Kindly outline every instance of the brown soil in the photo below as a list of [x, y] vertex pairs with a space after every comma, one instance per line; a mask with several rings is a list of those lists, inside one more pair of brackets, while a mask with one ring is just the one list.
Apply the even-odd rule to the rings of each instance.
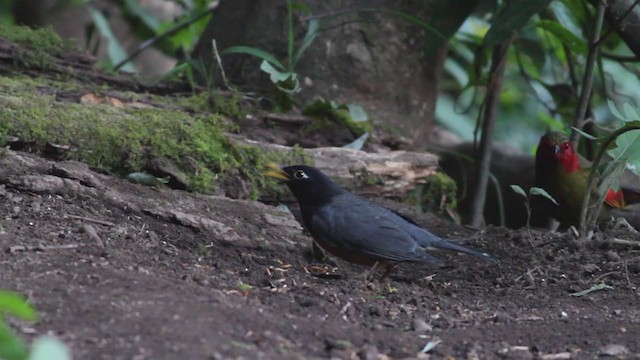
[[[573, 242], [571, 235], [533, 231], [534, 250], [530, 247], [527, 232], [489, 228], [473, 244], [502, 260], [495, 266], [466, 256], [443, 253], [451, 265], [443, 270], [405, 264], [383, 284], [366, 285], [362, 277], [364, 269], [330, 258], [324, 265], [311, 258], [310, 239], [289, 213], [261, 203], [144, 187], [92, 172], [80, 163], [48, 161], [28, 154], [8, 151], [0, 160], [0, 278], [2, 287], [25, 293], [40, 311], [41, 319], [36, 325], [19, 324], [15, 327], [26, 338], [51, 332], [71, 346], [75, 359], [308, 359], [312, 358], [369, 359], [428, 357], [418, 352], [431, 340], [442, 341], [429, 353], [432, 358], [482, 359], [499, 358], [592, 358], [608, 355], [621, 358], [636, 358], [640, 353], [640, 315], [637, 284], [640, 280], [640, 251], [610, 243], [613, 235], [597, 235], [598, 240], [586, 245]], [[440, 235], [459, 238], [479, 235], [428, 216], [422, 216], [397, 206]], [[577, 297], [570, 294], [603, 282], [614, 288]], [[618, 229], [617, 238], [640, 240], [639, 235]]]

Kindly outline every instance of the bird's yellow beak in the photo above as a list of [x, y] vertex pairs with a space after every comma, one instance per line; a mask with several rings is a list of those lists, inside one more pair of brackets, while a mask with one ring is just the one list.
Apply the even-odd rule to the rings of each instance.
[[270, 162], [267, 166], [269, 170], [268, 170], [263, 174], [266, 176], [278, 179], [285, 180], [290, 180], [290, 179], [289, 175], [285, 172], [275, 163], [274, 162]]

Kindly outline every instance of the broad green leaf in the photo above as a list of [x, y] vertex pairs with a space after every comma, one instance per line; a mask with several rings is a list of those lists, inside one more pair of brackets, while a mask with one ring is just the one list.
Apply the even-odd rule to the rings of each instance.
[[189, 23], [190, 25], [182, 29], [170, 36], [169, 40], [172, 45], [173, 49], [182, 48], [186, 49], [187, 52], [191, 52], [195, 47], [206, 27], [209, 23], [211, 19], [211, 12], [207, 7], [190, 14], [178, 23], [177, 25], [175, 21], [168, 22], [169, 26], [165, 31], [169, 31], [185, 24]]
[[586, 54], [588, 49], [587, 44], [580, 38], [564, 27], [564, 26], [557, 22], [549, 20], [539, 20], [536, 24], [536, 26], [545, 30], [552, 34], [562, 43], [572, 49], [575, 53], [580, 54]]
[[27, 350], [23, 343], [4, 323], [0, 322], [0, 359], [7, 360], [26, 360], [28, 355]]
[[458, 135], [465, 140], [471, 140], [473, 139], [472, 135], [474, 130], [474, 119], [469, 115], [456, 111], [454, 101], [447, 95], [442, 94], [437, 98], [436, 113], [436, 120], [439, 124]]
[[640, 130], [631, 130], [617, 137], [616, 142], [615, 140], [616, 147], [607, 151], [608, 154], [616, 161], [625, 159], [628, 164], [626, 167], [640, 176]]
[[576, 18], [576, 14], [569, 9], [566, 4], [560, 1], [552, 1], [549, 7], [555, 16], [555, 17], [562, 26], [572, 32], [576, 36], [583, 39], [583, 34], [578, 20]]
[[467, 74], [466, 70], [459, 62], [449, 56], [445, 61], [444, 65], [444, 69], [452, 78], [456, 80], [457, 83], [460, 88], [466, 86], [469, 81], [469, 78]]
[[369, 136], [369, 132], [365, 132], [365, 133], [352, 142], [348, 144], [343, 146], [343, 148], [347, 148], [352, 149], [361, 150]]
[[140, 19], [145, 25], [151, 29], [157, 34], [160, 27], [161, 22], [158, 18], [153, 15], [145, 8], [139, 5], [139, 0], [125, 0], [127, 10]]
[[537, 187], [534, 187], [530, 188], [529, 193], [534, 196], [542, 196], [548, 199], [554, 203], [554, 204], [559, 205], [557, 201], [545, 190], [541, 188]]
[[597, 137], [594, 136], [581, 130], [577, 128], [572, 126], [571, 128], [577, 132], [584, 137], [591, 140], [598, 140]]
[[540, 70], [544, 67], [548, 51], [544, 48], [543, 43], [540, 39], [532, 39], [523, 37], [519, 37], [514, 41], [514, 45], [519, 52], [527, 56], [531, 61], [531, 63], [526, 62], [522, 64], [528, 72], [533, 76], [539, 76]]
[[602, 177], [596, 189], [597, 201], [599, 202], [603, 202], [609, 189], [617, 190], [619, 187], [619, 179], [625, 168], [625, 163], [618, 161], [612, 161], [607, 164], [607, 172], [605, 172], [606, 176]]
[[285, 66], [272, 55], [268, 53], [263, 50], [253, 47], [239, 45], [227, 48], [221, 52], [222, 55], [227, 54], [241, 54], [250, 55], [261, 59], [268, 62], [272, 65], [278, 68], [283, 71], [285, 70]]
[[516, 193], [521, 195], [526, 198], [527, 198], [527, 196], [524, 190], [518, 185], [510, 185], [512, 190]]
[[359, 105], [353, 104], [349, 104], [348, 106], [349, 114], [352, 120], [356, 122], [368, 121], [368, 116], [365, 110]]
[[292, 69], [302, 56], [303, 54], [314, 41], [318, 32], [319, 24], [318, 20], [313, 19], [309, 21], [307, 31], [301, 45], [297, 50], [291, 66]]
[[625, 114], [626, 122], [631, 121], [640, 120], [637, 113], [629, 103], [624, 103], [623, 105], [623, 109]]
[[35, 321], [37, 318], [37, 313], [33, 307], [29, 305], [26, 299], [22, 296], [13, 292], [7, 291], [0, 291], [0, 319], [7, 315], [13, 316], [30, 321]]
[[285, 81], [290, 78], [296, 77], [296, 73], [286, 72], [282, 72], [273, 67], [267, 60], [263, 60], [260, 66], [260, 69], [270, 75], [270, 78], [273, 83], [276, 84], [280, 82]]
[[41, 336], [34, 341], [29, 359], [30, 360], [72, 360], [69, 348], [57, 338], [49, 336]]
[[[93, 20], [96, 27], [100, 33], [107, 41], [107, 53], [112, 65], [118, 64], [126, 59], [127, 55], [123, 48], [121, 47], [120, 42], [113, 32], [109, 23], [102, 12], [92, 7], [89, 7], [89, 12]], [[121, 69], [128, 72], [135, 72], [135, 69], [131, 63], [126, 63]]]
[[521, 29], [531, 17], [547, 7], [551, 0], [522, 0], [518, 1], [507, 2], [507, 8], [503, 11], [492, 21], [492, 25], [484, 38], [483, 47], [487, 48], [503, 41], [509, 37], [513, 32]]
[[607, 104], [612, 115], [613, 115], [617, 118], [622, 121], [626, 121], [626, 118], [618, 111], [616, 106], [614, 102], [608, 99], [607, 100]]
[[292, 1], [291, 6], [293, 10], [301, 12], [305, 14], [309, 14], [311, 12], [310, 7], [306, 4], [302, 2], [293, 2]]

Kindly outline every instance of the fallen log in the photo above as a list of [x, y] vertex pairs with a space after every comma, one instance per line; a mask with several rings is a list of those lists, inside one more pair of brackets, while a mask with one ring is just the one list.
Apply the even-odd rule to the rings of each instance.
[[357, 193], [365, 195], [374, 195], [387, 198], [404, 198], [420, 184], [426, 184], [429, 178], [438, 172], [438, 161], [435, 155], [423, 152], [393, 151], [373, 153], [353, 149], [334, 147], [327, 147], [303, 149], [236, 138], [235, 140], [250, 145], [259, 147], [271, 153], [282, 153], [282, 158], [287, 160], [279, 165], [290, 165], [308, 163], [319, 169], [332, 178], [341, 185]]

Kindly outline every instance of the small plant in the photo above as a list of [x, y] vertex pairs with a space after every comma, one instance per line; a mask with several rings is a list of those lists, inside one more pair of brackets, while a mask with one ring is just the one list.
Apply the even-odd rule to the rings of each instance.
[[315, 19], [309, 20], [307, 31], [302, 41], [296, 49], [293, 21], [293, 16], [294, 10], [301, 10], [305, 12], [310, 11], [307, 7], [301, 4], [294, 4], [291, 0], [287, 0], [288, 39], [287, 44], [287, 58], [286, 62], [282, 62], [273, 55], [261, 49], [253, 47], [240, 45], [227, 48], [220, 53], [223, 54], [244, 54], [256, 57], [263, 60], [260, 65], [260, 70], [268, 74], [272, 83], [275, 85], [276, 89], [274, 96], [274, 101], [276, 105], [276, 109], [280, 111], [287, 111], [291, 109], [293, 105], [292, 95], [300, 91], [299, 75], [294, 71], [296, 65], [304, 53], [314, 41], [319, 28], [319, 22]]
[[29, 353], [25, 345], [11, 329], [8, 325], [6, 319], [8, 315], [28, 321], [33, 321], [37, 320], [37, 311], [27, 302], [25, 298], [13, 292], [0, 290], [0, 359], [7, 360], [70, 360], [71, 358], [68, 348], [58, 340], [49, 336], [42, 336], [35, 340]]
[[551, 201], [558, 206], [558, 203], [548, 192], [541, 188], [537, 187], [530, 187], [528, 194], [518, 185], [511, 185], [511, 188], [514, 192], [523, 196], [525, 200], [525, 205], [527, 213], [526, 227], [529, 237], [529, 242], [533, 248], [532, 240], [532, 236], [530, 231], [531, 209], [531, 203], [530, 205], [531, 196], [543, 196]]
[[245, 283], [241, 281], [238, 281], [237, 286], [238, 291], [246, 298], [253, 289], [253, 286]]
[[[584, 136], [599, 144], [587, 181], [587, 188], [595, 191], [585, 191], [581, 212], [579, 234], [581, 238], [586, 238], [589, 231], [595, 227], [602, 205], [607, 194], [613, 191], [622, 197], [622, 193], [618, 190], [620, 176], [626, 169], [640, 176], [640, 118], [635, 110], [628, 104], [623, 105], [624, 114], [620, 112], [612, 101], [608, 100], [609, 109], [614, 116], [621, 121], [620, 126], [604, 137], [596, 138], [579, 130], [574, 128]], [[620, 198], [620, 205], [624, 206], [624, 198]], [[605, 153], [610, 157], [605, 161]], [[595, 201], [592, 201], [591, 196], [595, 196]]]

